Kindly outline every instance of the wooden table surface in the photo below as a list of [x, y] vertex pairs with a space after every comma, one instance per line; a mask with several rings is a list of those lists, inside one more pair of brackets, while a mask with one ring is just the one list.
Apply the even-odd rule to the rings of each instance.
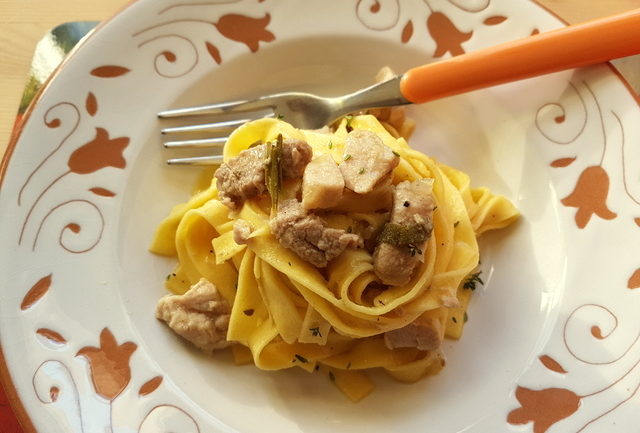
[[[129, 0], [0, 0], [0, 158], [4, 153], [9, 141], [13, 124], [27, 77], [35, 45], [48, 30], [63, 22], [88, 20], [92, 21], [103, 20], [120, 10]], [[542, 4], [570, 23], [577, 23], [590, 19], [640, 7], [640, 0], [537, 0]], [[6, 402], [0, 388], [0, 433], [12, 433], [20, 431], [6, 406]], [[626, 72], [640, 76], [640, 61], [637, 57], [619, 64]]]

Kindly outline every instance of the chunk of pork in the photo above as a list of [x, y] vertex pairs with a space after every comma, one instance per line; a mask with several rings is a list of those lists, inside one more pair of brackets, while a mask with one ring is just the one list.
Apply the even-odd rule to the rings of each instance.
[[277, 213], [270, 221], [270, 227], [273, 234], [284, 247], [293, 251], [304, 260], [319, 268], [327, 267], [328, 262], [340, 255], [345, 249], [363, 247], [363, 241], [360, 236], [348, 233], [344, 230], [327, 227], [326, 223], [317, 215], [308, 213], [297, 200], [291, 199], [281, 202]]
[[[231, 209], [236, 209], [242, 206], [245, 200], [267, 192], [265, 180], [266, 162], [266, 143], [242, 151], [237, 156], [222, 164], [215, 173], [220, 200]], [[282, 150], [282, 173], [284, 179], [293, 179], [302, 177], [305, 167], [312, 159], [312, 149], [305, 141], [291, 139], [284, 139]]]
[[192, 343], [206, 353], [211, 353], [216, 350], [225, 348], [230, 345], [226, 338], [230, 315], [230, 306], [211, 282], [203, 278], [195, 284], [183, 295], [167, 295], [159, 300], [156, 309], [156, 317], [165, 322], [176, 333]]
[[343, 176], [346, 187], [355, 192], [361, 194], [369, 192], [375, 187], [377, 183], [395, 168], [399, 163], [399, 157], [388, 147], [383, 142], [375, 133], [367, 130], [353, 130], [348, 135], [345, 142], [343, 161], [338, 165]]
[[393, 206], [390, 218], [390, 223], [396, 224], [406, 227], [416, 225], [421, 228], [427, 235], [426, 239], [418, 244], [406, 245], [394, 245], [390, 243], [379, 243], [374, 253], [374, 271], [384, 284], [395, 286], [405, 284], [410, 280], [418, 263], [424, 261], [425, 248], [432, 229], [432, 217], [434, 205], [432, 194], [432, 185], [430, 180], [418, 180], [413, 182], [405, 181], [398, 184], [395, 189], [393, 197]]

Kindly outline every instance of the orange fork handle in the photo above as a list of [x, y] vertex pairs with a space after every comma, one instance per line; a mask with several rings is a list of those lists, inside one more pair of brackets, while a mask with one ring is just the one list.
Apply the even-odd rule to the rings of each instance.
[[400, 84], [400, 91], [406, 99], [414, 103], [421, 103], [478, 89], [559, 71], [603, 62], [640, 53], [640, 8], [628, 12], [558, 29], [462, 55], [446, 60], [424, 65], [411, 69], [404, 74]]

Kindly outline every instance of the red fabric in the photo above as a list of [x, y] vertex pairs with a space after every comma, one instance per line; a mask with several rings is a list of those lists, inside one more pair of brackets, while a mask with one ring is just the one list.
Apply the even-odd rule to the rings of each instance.
[[0, 386], [0, 433], [24, 433], [18, 422], [11, 408], [7, 398], [1, 385]]

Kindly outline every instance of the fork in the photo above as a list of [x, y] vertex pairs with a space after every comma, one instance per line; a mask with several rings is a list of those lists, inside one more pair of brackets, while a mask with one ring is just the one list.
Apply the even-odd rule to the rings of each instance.
[[[373, 108], [422, 103], [479, 89], [569, 69], [591, 65], [640, 53], [640, 8], [628, 12], [569, 26], [440, 61], [416, 67], [389, 80], [340, 97], [323, 97], [303, 92], [288, 92], [269, 95], [250, 100], [241, 100], [194, 107], [166, 110], [157, 114], [161, 118], [176, 118], [192, 116], [211, 116], [213, 121], [223, 115], [244, 114], [246, 118], [167, 128], [161, 131], [163, 135], [199, 133], [229, 133], [239, 126], [257, 117], [256, 113], [268, 111], [267, 117], [281, 117], [294, 126], [303, 129], [318, 129], [347, 114]], [[224, 145], [227, 137], [218, 136], [213, 138], [168, 141], [163, 144], [168, 148], [206, 148]], [[210, 165], [222, 163], [221, 154], [201, 157], [169, 159], [168, 164]]]

